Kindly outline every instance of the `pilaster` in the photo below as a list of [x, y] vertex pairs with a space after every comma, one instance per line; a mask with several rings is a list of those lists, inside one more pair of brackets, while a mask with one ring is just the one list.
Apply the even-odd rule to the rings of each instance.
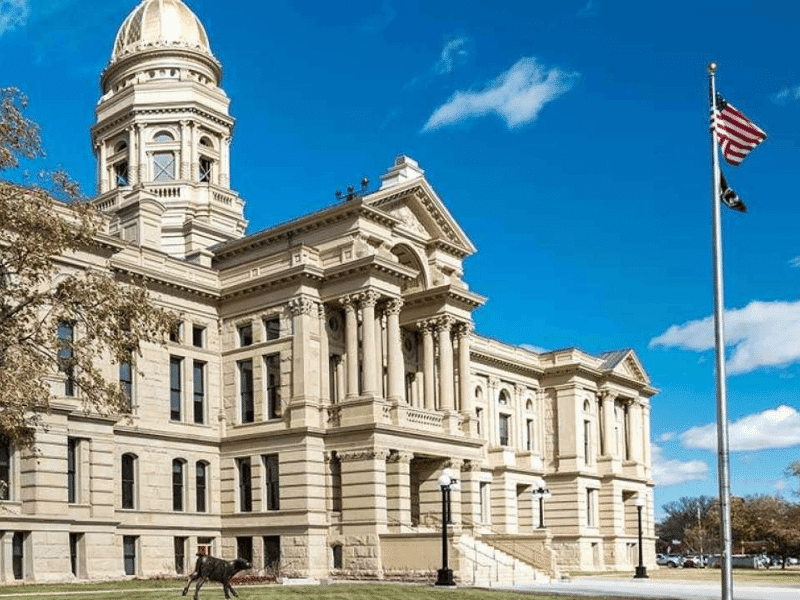
[[292, 399], [289, 407], [290, 427], [312, 426], [316, 427], [320, 426], [319, 403], [319, 391], [317, 387], [319, 380], [319, 348], [312, 343], [311, 336], [311, 322], [318, 319], [319, 307], [317, 301], [304, 297], [290, 299], [289, 306], [293, 319], [292, 360]]

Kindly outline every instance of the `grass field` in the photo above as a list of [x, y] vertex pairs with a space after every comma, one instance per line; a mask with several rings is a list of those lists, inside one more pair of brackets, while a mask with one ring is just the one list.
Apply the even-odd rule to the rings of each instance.
[[[453, 600], [453, 590], [438, 588], [428, 584], [359, 584], [338, 583], [331, 585], [308, 586], [258, 585], [235, 585], [241, 600]], [[47, 600], [51, 598], [63, 598], [71, 600], [96, 600], [100, 599], [149, 600], [180, 599], [184, 582], [176, 580], [135, 580], [76, 584], [41, 584], [0, 586], [0, 598]], [[800, 587], [800, 566], [784, 570], [777, 569], [761, 570], [734, 570], [734, 587], [738, 584], [782, 585]], [[536, 598], [536, 600], [585, 600], [586, 596], [572, 596], [541, 594], [531, 594], [457, 587], [458, 600], [516, 600]], [[720, 581], [719, 569], [661, 569], [648, 571], [650, 578], [656, 581], [695, 582], [711, 583]], [[597, 573], [570, 573], [571, 578], [630, 579], [632, 572]], [[208, 583], [201, 589], [200, 600], [222, 600], [224, 595], [220, 584]], [[597, 600], [614, 600], [609, 596], [593, 596]], [[194, 591], [194, 584], [186, 597], [191, 598]]]

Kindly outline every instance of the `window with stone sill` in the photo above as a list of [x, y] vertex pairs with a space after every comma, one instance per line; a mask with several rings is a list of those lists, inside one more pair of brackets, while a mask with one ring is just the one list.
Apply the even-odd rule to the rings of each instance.
[[12, 499], [11, 491], [13, 482], [12, 479], [12, 447], [9, 439], [4, 436], [0, 436], [0, 501], [7, 501]]
[[196, 464], [195, 487], [196, 491], [196, 512], [207, 512], [207, 496], [208, 474], [208, 463], [204, 461], [198, 461]]
[[212, 179], [213, 160], [205, 157], [200, 157], [199, 162], [199, 182], [211, 183]]
[[120, 161], [113, 164], [114, 179], [115, 187], [123, 187], [129, 185], [129, 166], [127, 161]]
[[249, 458], [242, 458], [237, 460], [239, 483], [239, 508], [240, 512], [252, 512], [252, 479], [251, 462]]
[[169, 182], [175, 180], [175, 157], [173, 152], [153, 152], [153, 181], [158, 182]]
[[499, 416], [499, 444], [502, 446], [508, 446], [510, 442], [509, 434], [510, 428], [511, 415], [501, 413]]
[[122, 454], [121, 461], [121, 503], [123, 509], [135, 509], [135, 504], [136, 465], [137, 459], [136, 455], [130, 453]]
[[172, 485], [173, 511], [184, 511], [185, 467], [185, 461], [181, 459], [174, 459], [172, 462]]
[[275, 340], [280, 338], [280, 321], [279, 317], [272, 317], [264, 321], [265, 331], [265, 336], [266, 340]]

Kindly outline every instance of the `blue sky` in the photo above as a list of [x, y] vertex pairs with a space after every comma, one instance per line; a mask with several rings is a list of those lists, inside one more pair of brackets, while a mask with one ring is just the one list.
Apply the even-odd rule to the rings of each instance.
[[[232, 150], [232, 185], [247, 201], [251, 232], [334, 203], [334, 191], [367, 176], [375, 182], [401, 152], [416, 159], [479, 251], [467, 260], [465, 279], [490, 301], [474, 315], [478, 333], [509, 342], [553, 349], [574, 345], [592, 353], [634, 347], [656, 387], [652, 416], [657, 507], [681, 496], [716, 495], [715, 389], [711, 324], [710, 173], [706, 64], [718, 61], [718, 91], [766, 131], [770, 137], [738, 167], [726, 167], [727, 180], [750, 208], [746, 216], [723, 209], [733, 494], [790, 493], [782, 469], [799, 456], [800, 308], [800, 248], [796, 175], [800, 154], [800, 57], [795, 42], [800, 6], [790, 3], [680, 0], [661, 2], [584, 0], [557, 2], [395, 0], [326, 2], [188, 0], [203, 22], [225, 71], [223, 83], [237, 121]], [[94, 188], [94, 164], [88, 132], [99, 93], [99, 73], [108, 61], [114, 36], [136, 0], [0, 0], [0, 85], [19, 86], [30, 98], [29, 114], [41, 124], [50, 166], [63, 165], [90, 193]]]

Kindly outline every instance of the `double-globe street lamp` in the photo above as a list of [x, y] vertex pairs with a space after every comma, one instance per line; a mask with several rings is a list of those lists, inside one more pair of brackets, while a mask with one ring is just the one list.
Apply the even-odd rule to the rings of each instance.
[[646, 566], [643, 563], [642, 526], [642, 510], [645, 504], [645, 497], [641, 494], [636, 497], [635, 503], [638, 514], [638, 545], [639, 563], [635, 570], [634, 578], [648, 578]]
[[442, 568], [438, 570], [437, 579], [435, 585], [440, 586], [455, 586], [453, 571], [448, 566], [448, 525], [451, 521], [450, 498], [450, 490], [458, 490], [458, 480], [451, 469], [446, 468], [437, 481], [442, 493]]
[[543, 506], [544, 499], [549, 498], [551, 495], [550, 491], [545, 487], [545, 481], [539, 478], [536, 484], [538, 486], [532, 490], [532, 497], [539, 500], [539, 529], [545, 529]]

